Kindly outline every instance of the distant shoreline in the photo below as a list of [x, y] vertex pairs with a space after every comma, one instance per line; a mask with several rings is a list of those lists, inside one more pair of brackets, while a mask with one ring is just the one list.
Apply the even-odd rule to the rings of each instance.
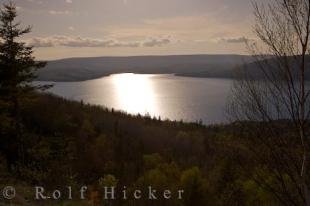
[[101, 76], [96, 77], [87, 79], [87, 78], [78, 79], [74, 80], [56, 80], [50, 79], [52, 80], [46, 79], [42, 79], [38, 78], [34, 81], [45, 82], [81, 82], [94, 80], [99, 79], [106, 77], [108, 77], [114, 75], [128, 73], [138, 74], [145, 75], [172, 75], [178, 77], [197, 78], [205, 79], [209, 78], [220, 79], [234, 79], [233, 77], [215, 76], [198, 76], [194, 74], [185, 74], [167, 73], [141, 73], [127, 72], [123, 72], [121, 73], [114, 73], [108, 74]]
[[[250, 74], [256, 78], [260, 78], [262, 76], [259, 68], [254, 62], [254, 58], [250, 56], [240, 55], [172, 55], [170, 56], [141, 56], [119, 57], [90, 57], [62, 59], [61, 60], [49, 61], [46, 67], [38, 71], [38, 81], [70, 82], [91, 80], [100, 78], [114, 74], [125, 73], [148, 74], [174, 74], [177, 76], [199, 78], [217, 78], [234, 79], [234, 76], [236, 69], [247, 68]], [[306, 74], [306, 79], [310, 81], [310, 73], [308, 70]], [[305, 60], [310, 63], [310, 56]]]
[[174, 74], [177, 76], [201, 78], [232, 78], [232, 74], [235, 68], [239, 67], [242, 65], [252, 62], [252, 57], [241, 55], [172, 55], [168, 56], [141, 56], [119, 57], [92, 57], [61, 59], [62, 60], [49, 61], [46, 67], [39, 71], [37, 80], [42, 81], [69, 82], [90, 80], [104, 77], [109, 75], [123, 73], [150, 74]]

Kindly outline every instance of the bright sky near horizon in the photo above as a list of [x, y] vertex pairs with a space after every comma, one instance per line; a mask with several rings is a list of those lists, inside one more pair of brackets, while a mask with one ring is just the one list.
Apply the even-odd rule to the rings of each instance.
[[[251, 0], [15, 0], [19, 14], [19, 18], [24, 25], [33, 25], [33, 32], [23, 39], [36, 47], [35, 54], [39, 59], [56, 59], [77, 56], [117, 56], [150, 55], [189, 54], [246, 54], [245, 40], [255, 38], [252, 31], [253, 18]], [[2, 3], [7, 0], [0, 0]]]

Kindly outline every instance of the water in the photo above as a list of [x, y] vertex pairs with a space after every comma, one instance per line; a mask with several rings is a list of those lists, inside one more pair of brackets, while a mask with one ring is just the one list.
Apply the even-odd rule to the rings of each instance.
[[148, 114], [152, 116], [161, 117], [161, 119], [180, 120], [191, 122], [202, 120], [204, 124], [223, 123], [227, 121], [225, 117], [225, 109], [227, 97], [233, 80], [226, 79], [204, 78], [198, 78], [180, 77], [172, 75], [126, 74], [117, 74], [98, 79], [80, 82], [57, 82], [49, 91], [55, 94], [69, 99], [78, 100], [93, 104], [100, 105], [133, 114]]

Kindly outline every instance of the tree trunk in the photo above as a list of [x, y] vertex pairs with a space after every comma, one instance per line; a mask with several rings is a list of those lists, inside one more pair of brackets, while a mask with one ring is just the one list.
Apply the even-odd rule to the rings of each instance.
[[[308, 154], [306, 144], [304, 147], [303, 155], [302, 168], [301, 173], [302, 189], [304, 193], [305, 203], [306, 206], [310, 206], [309, 189], [307, 183], [307, 179], [308, 161]], [[301, 137], [305, 136], [303, 135], [305, 134], [301, 133]]]
[[15, 128], [15, 132], [17, 143], [18, 153], [18, 157], [22, 165], [24, 165], [25, 161], [24, 145], [23, 134], [22, 136], [21, 125], [21, 118], [20, 109], [20, 105], [18, 97], [14, 96], [16, 97], [13, 97], [14, 109]]

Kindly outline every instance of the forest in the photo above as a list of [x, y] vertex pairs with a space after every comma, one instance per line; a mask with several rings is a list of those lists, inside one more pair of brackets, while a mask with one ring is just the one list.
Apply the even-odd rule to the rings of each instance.
[[[5, 140], [1, 145], [1, 151], [9, 151], [1, 156], [1, 189], [6, 185], [16, 185], [17, 191], [20, 198], [15, 200], [16, 204], [27, 204], [31, 205], [35, 203], [33, 187], [38, 185], [51, 190], [57, 188], [66, 191], [65, 185], [71, 185], [75, 191], [82, 186], [87, 185], [89, 189], [88, 200], [75, 202], [66, 200], [41, 201], [45, 204], [70, 205], [82, 205], [100, 201], [100, 195], [91, 200], [91, 193], [98, 191], [103, 191], [102, 187], [111, 185], [126, 186], [128, 191], [138, 188], [147, 188], [150, 184], [159, 191], [169, 188], [174, 191], [178, 189], [184, 189], [184, 199], [158, 200], [114, 200], [110, 203], [103, 203], [107, 205], [249, 205], [267, 205], [277, 202], [271, 193], [260, 189], [259, 185], [251, 178], [251, 171], [260, 169], [260, 165], [253, 165], [251, 161], [251, 154], [242, 144], [243, 140], [241, 134], [242, 129], [240, 124], [210, 126], [206, 127], [197, 123], [188, 123], [165, 121], [150, 117], [134, 116], [100, 107], [67, 100], [47, 94], [35, 94], [31, 101], [23, 102], [22, 115], [26, 157], [23, 166], [18, 167], [18, 171], [13, 168], [9, 171], [6, 165], [16, 164], [14, 156], [6, 147]], [[1, 123], [2, 132], [5, 125], [2, 118]], [[250, 169], [245, 171], [243, 167]]]

